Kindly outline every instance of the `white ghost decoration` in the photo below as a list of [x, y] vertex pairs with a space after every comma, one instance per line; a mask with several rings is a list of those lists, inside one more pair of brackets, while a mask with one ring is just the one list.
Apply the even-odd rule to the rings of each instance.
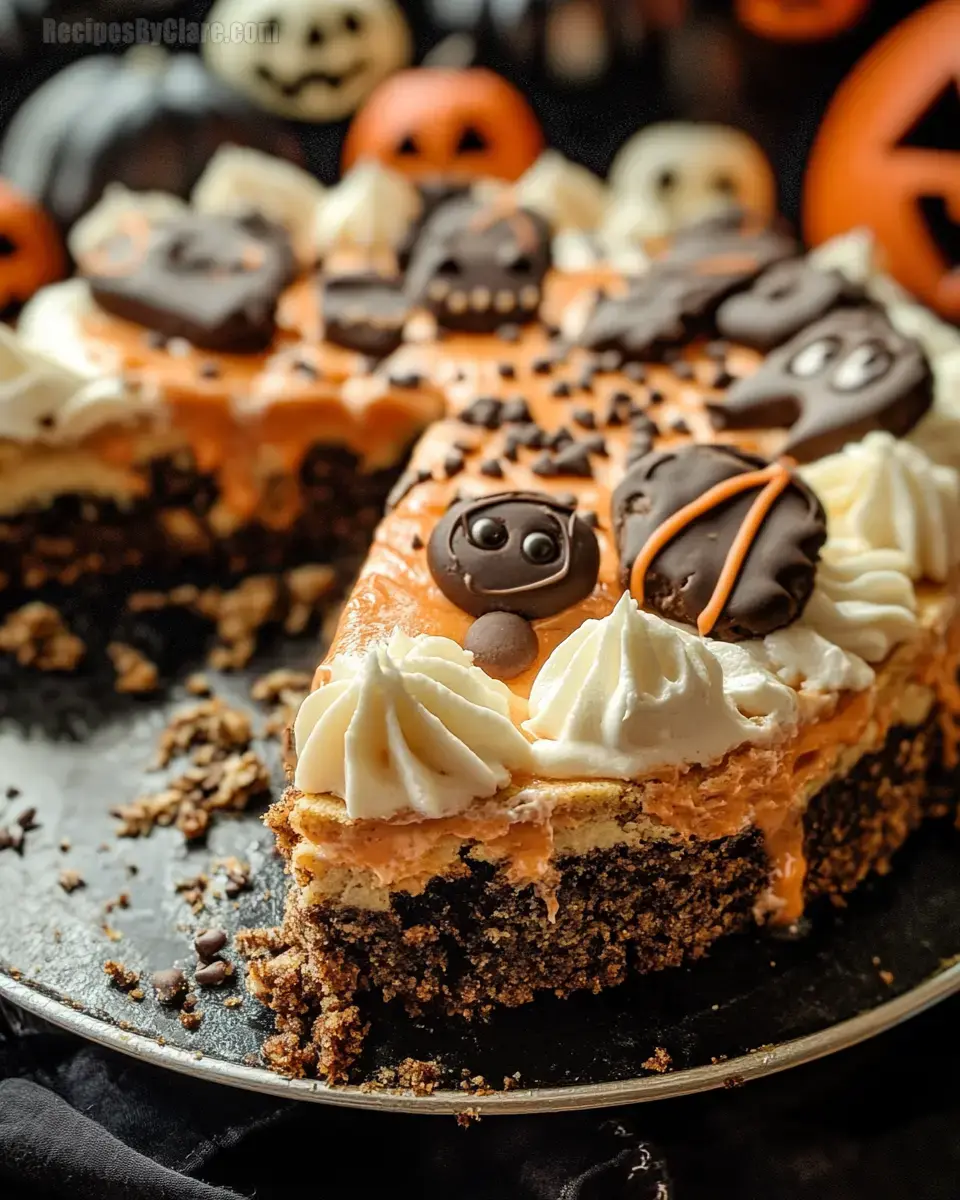
[[776, 186], [772, 169], [760, 147], [745, 132], [721, 125], [669, 122], [649, 126], [632, 137], [617, 154], [609, 174], [614, 199], [608, 216], [621, 230], [628, 225], [634, 239], [665, 236], [683, 226], [731, 208], [744, 209], [770, 220], [776, 212]]
[[[294, 120], [319, 123], [341, 120], [352, 114], [381, 80], [409, 63], [412, 51], [412, 38], [401, 8], [392, 0], [217, 0], [207, 19], [223, 28], [223, 39], [204, 42], [204, 53], [209, 67], [225, 82], [248, 96], [257, 106]], [[231, 31], [243, 31], [241, 38], [231, 37]]]

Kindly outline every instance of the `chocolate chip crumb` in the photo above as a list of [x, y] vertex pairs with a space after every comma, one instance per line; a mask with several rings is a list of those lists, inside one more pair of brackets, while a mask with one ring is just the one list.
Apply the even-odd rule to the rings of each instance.
[[199, 958], [205, 962], [211, 961], [226, 944], [228, 936], [225, 930], [213, 928], [201, 931], [194, 939], [194, 947]]
[[664, 393], [657, 389], [650, 389], [647, 396], [648, 402], [652, 405], [657, 405], [663, 402], [665, 398]]
[[80, 888], [85, 887], [85, 881], [76, 869], [70, 868], [66, 868], [60, 871], [58, 882], [63, 891], [69, 894]]
[[669, 422], [669, 426], [672, 431], [680, 435], [689, 435], [691, 431], [688, 422], [681, 416], [678, 415], [671, 418]]
[[641, 411], [640, 413], [631, 413], [630, 427], [634, 433], [653, 438], [659, 435], [660, 431], [659, 427], [653, 419]]
[[585, 429], [591, 430], [596, 428], [596, 417], [592, 410], [584, 408], [576, 408], [572, 414], [572, 420], [578, 425]]
[[554, 367], [554, 360], [549, 357], [537, 357], [532, 360], [531, 365], [531, 369], [533, 373], [546, 375], [551, 373]]
[[556, 450], [574, 441], [573, 436], [566, 427], [562, 426], [544, 439], [544, 443], [547, 448]]
[[6, 788], [5, 796], [7, 800], [12, 800], [17, 798], [22, 794], [20, 789], [15, 786], [10, 786]]
[[18, 814], [16, 818], [17, 823], [24, 832], [29, 831], [39, 827], [36, 818], [36, 807], [29, 807]]
[[485, 476], [493, 478], [502, 478], [504, 474], [503, 468], [498, 460], [494, 459], [489, 459], [481, 463], [480, 468], [480, 473]]
[[593, 473], [587, 450], [582, 444], [572, 443], [556, 453], [554, 457], [555, 471], [560, 474], [592, 479]]
[[178, 1004], [186, 996], [187, 986], [187, 978], [179, 967], [168, 967], [166, 971], [155, 971], [150, 978], [150, 983], [154, 986], [157, 996], [157, 1000], [164, 1004]]
[[219, 986], [223, 984], [232, 973], [232, 966], [221, 960], [217, 960], [197, 969], [195, 973], [196, 983], [202, 987]]
[[593, 436], [581, 439], [580, 444], [591, 454], [595, 454], [601, 457], [607, 457], [608, 451], [605, 439], [602, 435], [598, 434]]
[[452, 478], [461, 472], [464, 468], [465, 462], [463, 454], [458, 451], [451, 451], [446, 454], [443, 461], [443, 467], [444, 473], [447, 478]]
[[103, 970], [114, 986], [123, 991], [129, 991], [138, 985], [140, 978], [139, 972], [127, 969], [123, 964], [115, 960], [109, 960], [103, 963]]
[[501, 378], [506, 379], [512, 379], [516, 378], [516, 368], [514, 364], [509, 361], [499, 362], [497, 369]]
[[415, 533], [412, 538], [411, 542], [411, 546], [414, 551], [419, 551], [423, 549], [424, 545], [423, 540], [419, 534]]
[[573, 389], [569, 382], [561, 380], [553, 384], [550, 389], [550, 394], [556, 398], [567, 398], [572, 395]]
[[544, 453], [533, 463], [531, 469], [534, 474], [543, 477], [550, 477], [558, 474], [558, 470], [553, 457], [550, 453]]
[[508, 398], [503, 404], [501, 414], [504, 423], [528, 423], [532, 419], [527, 400], [521, 396]]
[[478, 397], [469, 404], [459, 415], [459, 419], [465, 424], [482, 427], [492, 430], [498, 429], [502, 421], [502, 402], [498, 399], [491, 397]]

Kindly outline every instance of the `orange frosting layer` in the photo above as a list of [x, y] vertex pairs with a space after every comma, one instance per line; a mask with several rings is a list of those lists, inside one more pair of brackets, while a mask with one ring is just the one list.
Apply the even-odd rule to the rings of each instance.
[[[393, 465], [416, 434], [444, 411], [441, 394], [432, 386], [394, 387], [385, 371], [369, 371], [364, 357], [323, 341], [316, 281], [308, 278], [297, 281], [281, 298], [278, 314], [279, 327], [272, 347], [263, 354], [226, 354], [200, 350], [184, 342], [173, 347], [152, 346], [146, 329], [97, 309], [85, 315], [81, 326], [87, 350], [107, 373], [119, 373], [131, 387], [161, 402], [163, 414], [188, 443], [199, 470], [217, 477], [223, 504], [240, 520], [259, 516], [267, 480], [296, 477], [311, 446], [321, 444], [345, 445], [370, 469]], [[98, 448], [110, 462], [126, 466], [138, 458], [138, 438], [128, 431], [111, 430], [98, 436]], [[298, 512], [297, 489], [289, 489], [289, 504], [271, 509], [270, 520], [282, 525]]]

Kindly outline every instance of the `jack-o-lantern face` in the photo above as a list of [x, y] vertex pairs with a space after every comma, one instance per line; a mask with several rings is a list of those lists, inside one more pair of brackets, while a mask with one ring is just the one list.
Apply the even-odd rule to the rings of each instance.
[[917, 12], [880, 41], [860, 63], [837, 92], [815, 143], [805, 180], [804, 221], [806, 239], [815, 244], [856, 227], [871, 227], [882, 250], [883, 264], [916, 296], [950, 320], [960, 321], [960, 5], [954, 0], [942, 0]]
[[320, 123], [341, 120], [351, 115], [381, 80], [410, 61], [411, 37], [401, 9], [393, 0], [218, 0], [207, 20], [234, 29], [241, 25], [261, 31], [259, 36], [243, 40], [206, 41], [203, 52], [210, 68], [231, 86], [246, 94], [256, 105], [290, 119]]
[[771, 40], [796, 42], [825, 40], [851, 29], [862, 17], [869, 5], [869, 0], [737, 0], [736, 11], [738, 22], [751, 32]]
[[521, 94], [501, 77], [481, 68], [462, 69], [423, 68], [399, 73], [380, 86], [357, 115], [348, 134], [343, 157], [344, 171], [363, 158], [372, 158], [418, 181], [435, 179], [470, 180], [487, 177], [514, 181], [534, 163], [543, 148], [543, 136], [534, 114]]
[[65, 258], [60, 236], [52, 222], [42, 210], [4, 181], [0, 179], [0, 321], [15, 316], [21, 305], [43, 286], [61, 277], [65, 271]]

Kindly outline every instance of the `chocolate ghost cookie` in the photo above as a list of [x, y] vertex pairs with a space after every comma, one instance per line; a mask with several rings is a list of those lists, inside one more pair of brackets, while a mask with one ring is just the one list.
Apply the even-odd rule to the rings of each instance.
[[503, 324], [533, 321], [539, 311], [544, 277], [550, 265], [550, 228], [539, 214], [520, 208], [510, 209], [496, 203], [485, 205], [468, 196], [443, 203], [426, 223], [414, 249], [406, 277], [407, 294], [411, 302], [432, 311], [442, 328], [477, 333], [492, 333]]
[[898, 333], [880, 309], [864, 306], [836, 310], [807, 328], [769, 355], [756, 374], [737, 381], [722, 400], [710, 404], [711, 418], [718, 429], [787, 427], [790, 431], [783, 451], [804, 463], [839, 450], [848, 442], [859, 440], [873, 430], [885, 430], [899, 437], [907, 434], [933, 404], [932, 371], [919, 343]]
[[790, 624], [800, 616], [812, 592], [820, 549], [826, 538], [826, 517], [817, 496], [787, 467], [725, 446], [697, 444], [670, 451], [656, 451], [637, 462], [612, 494], [612, 519], [619, 552], [622, 585], [630, 590], [640, 604], [670, 619], [696, 626], [701, 634], [729, 642], [757, 638]]
[[404, 327], [410, 311], [401, 283], [375, 274], [363, 273], [321, 279], [321, 306], [326, 340], [337, 345], [377, 359], [387, 356], [402, 345]]
[[152, 227], [145, 222], [107, 240], [97, 255], [94, 269], [87, 268], [93, 298], [107, 312], [154, 330], [168, 338], [181, 337], [200, 348], [228, 352], [254, 352], [264, 350], [272, 341], [277, 300], [296, 270], [286, 233], [257, 216], [241, 217], [188, 213]]
[[599, 569], [599, 546], [593, 530], [570, 507], [539, 493], [507, 492], [454, 504], [435, 528], [428, 544], [428, 566], [440, 590], [454, 605], [477, 618], [492, 612], [510, 612], [528, 620], [550, 617], [588, 597], [596, 585]]
[[814, 269], [802, 259], [793, 259], [776, 264], [757, 278], [748, 290], [729, 297], [720, 305], [716, 315], [717, 330], [723, 336], [759, 350], [766, 351], [780, 344], [842, 303], [849, 303], [862, 298], [862, 291], [853, 287], [839, 271]]
[[655, 360], [670, 348], [683, 345], [699, 334], [712, 332], [718, 307], [736, 290], [748, 285], [764, 268], [796, 252], [796, 241], [775, 228], [755, 224], [735, 212], [703, 221], [677, 232], [663, 257], [655, 261], [647, 272], [633, 281], [627, 294], [619, 297], [600, 296], [577, 341], [595, 352], [615, 351], [626, 361]]

